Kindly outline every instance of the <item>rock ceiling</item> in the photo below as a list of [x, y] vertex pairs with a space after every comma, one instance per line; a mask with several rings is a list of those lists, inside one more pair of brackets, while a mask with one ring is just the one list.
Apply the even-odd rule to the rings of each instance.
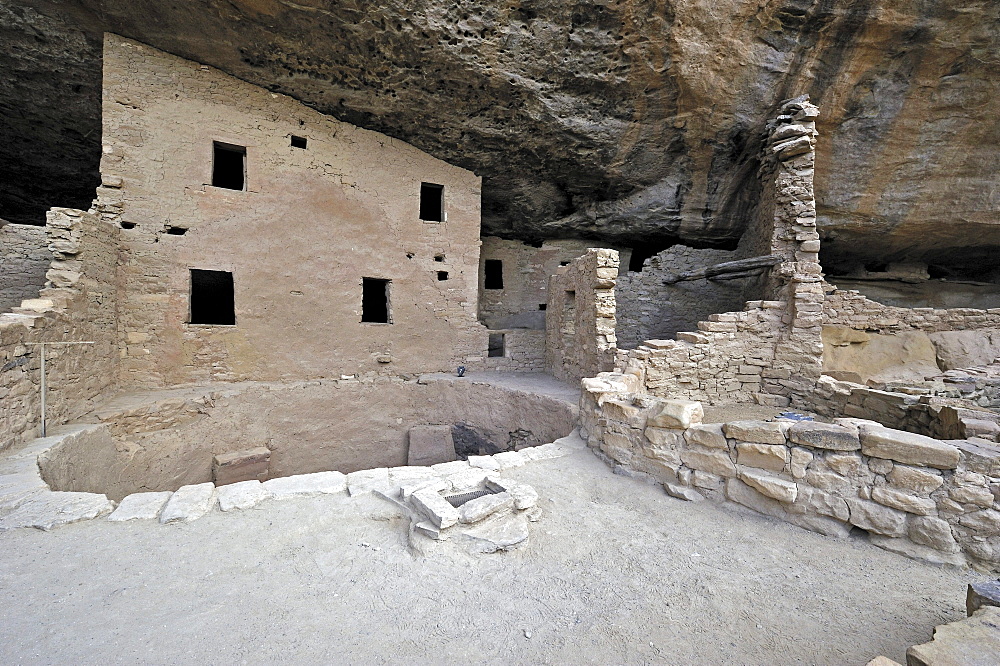
[[1000, 124], [994, 102], [1000, 92], [1000, 3], [990, 0], [614, 0], [560, 2], [387, 0], [380, 3], [322, 0], [2, 0], [0, 9], [0, 114], [0, 216], [17, 221], [39, 221], [49, 205], [86, 206], [93, 195], [100, 148], [100, 35], [105, 29], [212, 66], [353, 123], [393, 135], [483, 176], [484, 233], [528, 240], [572, 236], [635, 245], [671, 243], [728, 246], [739, 238], [750, 202], [761, 123], [781, 99], [807, 92], [822, 111], [816, 185], [826, 265], [845, 269], [854, 262], [924, 261], [960, 275], [985, 279], [1000, 266]]

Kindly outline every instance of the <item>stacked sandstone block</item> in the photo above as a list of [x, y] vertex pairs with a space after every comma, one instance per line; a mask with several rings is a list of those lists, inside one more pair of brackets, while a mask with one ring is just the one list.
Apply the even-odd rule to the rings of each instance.
[[733, 501], [754, 510], [827, 535], [845, 536], [855, 527], [866, 531], [872, 543], [889, 550], [929, 561], [957, 564], [969, 563], [989, 570], [1000, 570], [1000, 450], [977, 440], [942, 441], [885, 427], [873, 421], [840, 418], [834, 423], [775, 421], [743, 421], [721, 424], [703, 424], [701, 403], [657, 398], [641, 393], [639, 376], [605, 372], [584, 382], [580, 419], [589, 444], [625, 471], [655, 479], [672, 495], [689, 499], [705, 496], [721, 501]]

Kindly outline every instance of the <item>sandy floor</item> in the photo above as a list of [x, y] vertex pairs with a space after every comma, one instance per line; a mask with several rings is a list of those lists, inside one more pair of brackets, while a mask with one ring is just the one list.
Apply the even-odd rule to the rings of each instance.
[[407, 547], [407, 521], [386, 500], [340, 496], [267, 503], [245, 513], [212, 514], [189, 525], [125, 524], [98, 521], [68, 526], [49, 533], [23, 529], [0, 535], [0, 663], [203, 663], [682, 664], [861, 664], [881, 653], [903, 662], [906, 646], [929, 640], [934, 625], [963, 617], [965, 584], [983, 576], [908, 560], [857, 541], [835, 541], [737, 508], [673, 500], [656, 487], [614, 475], [587, 450], [564, 458], [534, 463], [506, 474], [533, 484], [542, 496], [543, 518], [532, 526], [530, 543], [519, 552], [484, 556], [417, 556]]

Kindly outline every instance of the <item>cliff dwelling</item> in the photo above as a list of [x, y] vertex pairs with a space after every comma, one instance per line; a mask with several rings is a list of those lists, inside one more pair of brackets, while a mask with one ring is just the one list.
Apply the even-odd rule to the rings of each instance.
[[[41, 2], [0, 11], [12, 35], [30, 24], [80, 38], [81, 84], [100, 109], [77, 114], [79, 129], [54, 109], [44, 120], [74, 135], [72, 182], [31, 183], [19, 172], [0, 204], [0, 532], [10, 599], [2, 654], [10, 663], [115, 660], [168, 663], [208, 658], [247, 663], [724, 663], [993, 664], [1000, 655], [1000, 280], [995, 194], [996, 170], [984, 174], [953, 158], [954, 193], [914, 194], [904, 182], [939, 179], [943, 160], [871, 164], [864, 184], [845, 168], [865, 147], [843, 138], [865, 114], [814, 85], [823, 72], [785, 83], [731, 116], [687, 108], [681, 92], [662, 89], [657, 107], [625, 113], [670, 116], [628, 124], [611, 103], [557, 129], [539, 109], [470, 107], [468, 97], [517, 99], [517, 77], [482, 84], [426, 66], [437, 87], [457, 86], [458, 125], [435, 96], [419, 128], [404, 117], [420, 96], [383, 73], [303, 59], [278, 83], [263, 72], [291, 54], [244, 45], [239, 65], [93, 15], [85, 1], [61, 14]], [[739, 131], [714, 135], [715, 155], [691, 151], [671, 132], [701, 134], [739, 115]], [[609, 38], [602, 11], [589, 6], [566, 19], [591, 41]], [[537, 13], [520, 8], [518, 39], [543, 38]], [[450, 43], [487, 38], [490, 29], [467, 16]], [[234, 3], [253, 15], [305, 10]], [[926, 220], [900, 214], [922, 196]], [[412, 29], [401, 19], [382, 23], [388, 35]], [[344, 92], [347, 68], [359, 79], [353, 96]], [[38, 37], [38, 56], [55, 57], [47, 38]], [[868, 91], [888, 105], [892, 90]], [[19, 169], [41, 168], [31, 155]]]

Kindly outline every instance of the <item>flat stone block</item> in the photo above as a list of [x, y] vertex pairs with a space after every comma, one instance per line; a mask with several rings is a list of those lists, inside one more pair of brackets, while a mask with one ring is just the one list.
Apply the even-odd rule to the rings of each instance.
[[192, 485], [184, 486], [174, 492], [166, 504], [160, 515], [160, 522], [164, 524], [178, 522], [191, 522], [205, 515], [214, 507], [216, 499], [216, 490], [213, 483], [203, 483]]
[[685, 439], [688, 443], [703, 446], [708, 448], [727, 449], [728, 444], [721, 424], [701, 424], [697, 425], [693, 425], [684, 432]]
[[696, 401], [678, 400], [669, 399], [660, 401], [647, 418], [647, 426], [675, 429], [685, 429], [703, 422], [704, 415], [702, 404]]
[[271, 451], [265, 447], [257, 447], [255, 448], [216, 455], [213, 459], [213, 477], [216, 486], [219, 486], [251, 480], [263, 481], [267, 478]]
[[780, 445], [739, 442], [736, 446], [738, 464], [753, 467], [781, 472], [789, 461], [790, 453], [786, 446]]
[[916, 517], [910, 520], [908, 531], [909, 538], [916, 543], [945, 552], [957, 552], [961, 549], [955, 539], [949, 523], [939, 518], [928, 516], [924, 517]]
[[692, 487], [676, 484], [664, 483], [663, 488], [667, 494], [675, 498], [687, 501], [701, 501], [705, 499], [704, 496]]
[[410, 427], [408, 435], [408, 465], [419, 466], [426, 466], [457, 460], [451, 425], [419, 425]]
[[519, 467], [523, 465], [528, 461], [526, 457], [519, 452], [515, 451], [510, 451], [497, 454], [493, 456], [494, 460], [500, 465], [500, 469], [503, 470]]
[[233, 510], [244, 510], [252, 508], [272, 495], [258, 480], [235, 483], [218, 488], [218, 498], [220, 510], [226, 512]]
[[400, 485], [399, 492], [399, 499], [408, 500], [413, 493], [422, 490], [426, 490], [438, 493], [450, 490], [452, 486], [450, 482], [440, 477], [433, 477], [435, 478], [409, 481]]
[[751, 442], [769, 444], [786, 444], [786, 433], [789, 427], [788, 423], [756, 421], [738, 421], [724, 424], [723, 429], [727, 437], [745, 442]]
[[110, 513], [114, 507], [113, 503], [104, 495], [90, 493], [70, 492], [43, 492], [34, 495], [0, 520], [0, 532], [21, 527], [31, 527], [47, 531], [58, 526], [96, 518]]
[[793, 442], [807, 447], [841, 451], [853, 451], [861, 448], [859, 436], [856, 430], [841, 426], [816, 422], [809, 422], [803, 421], [793, 424], [788, 431], [788, 439]]
[[944, 469], [953, 469], [959, 464], [960, 454], [958, 448], [929, 437], [897, 430], [862, 426], [860, 430], [860, 437], [863, 453], [869, 456], [887, 459], [902, 463]]
[[539, 498], [537, 491], [531, 486], [526, 484], [504, 481], [503, 485], [514, 500], [514, 508], [520, 511], [526, 510], [536, 506]]
[[334, 494], [346, 491], [348, 481], [348, 477], [337, 471], [322, 472], [285, 477], [268, 480], [262, 484], [264, 489], [276, 498], [281, 498], [310, 496], [322, 494]]
[[871, 496], [874, 501], [886, 506], [917, 515], [924, 516], [933, 515], [936, 511], [936, 503], [930, 499], [917, 497], [901, 491], [885, 487], [874, 487]]
[[850, 512], [849, 522], [854, 525], [870, 532], [892, 537], [900, 537], [906, 535], [906, 513], [886, 507], [877, 503], [856, 498], [846, 499]]
[[935, 627], [933, 641], [910, 647], [906, 653], [908, 666], [989, 666], [1000, 664], [1000, 608], [986, 607], [976, 612], [973, 616], [964, 620]]
[[[500, 464], [494, 460], [492, 456], [468, 456], [468, 462], [471, 467], [483, 469], [489, 471], [500, 471]], [[533, 460], [538, 460], [536, 449], [539, 447], [533, 447], [522, 452]]]
[[729, 456], [728, 451], [714, 450], [698, 450], [690, 449], [681, 452], [681, 459], [684, 464], [693, 469], [724, 477], [736, 477], [736, 468]]
[[354, 496], [365, 493], [370, 492], [375, 489], [386, 489], [390, 484], [387, 468], [372, 468], [374, 469], [362, 470], [354, 472], [347, 475], [347, 488], [350, 496]]
[[793, 503], [797, 496], [797, 488], [796, 483], [754, 471], [740, 468], [738, 474], [739, 479], [762, 494], [773, 499], [786, 503]]
[[1000, 579], [996, 580], [969, 584], [967, 592], [967, 599], [966, 606], [968, 615], [972, 616], [976, 611], [985, 606], [1000, 607]]
[[461, 513], [438, 493], [430, 490], [421, 490], [413, 493], [410, 498], [411, 503], [419, 510], [426, 515], [431, 522], [439, 529], [445, 529], [458, 523], [461, 517]]
[[928, 494], [940, 487], [943, 483], [943, 478], [940, 474], [917, 468], [897, 464], [892, 467], [887, 476], [888, 483], [895, 487], [920, 494]]
[[514, 500], [510, 493], [505, 492], [486, 495], [469, 501], [458, 508], [461, 515], [460, 522], [467, 524], [476, 523], [492, 515], [512, 511], [514, 507]]
[[118, 522], [139, 519], [149, 520], [157, 518], [171, 496], [172, 492], [167, 491], [163, 492], [153, 492], [135, 493], [125, 497], [108, 518], [108, 520]]

